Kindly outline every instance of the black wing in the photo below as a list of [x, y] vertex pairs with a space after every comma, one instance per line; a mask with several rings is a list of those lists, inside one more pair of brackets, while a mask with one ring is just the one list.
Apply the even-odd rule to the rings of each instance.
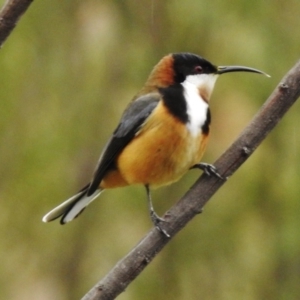
[[121, 121], [103, 150], [99, 160], [92, 180], [90, 184], [87, 192], [87, 196], [91, 195], [97, 190], [100, 183], [108, 170], [114, 166], [114, 162], [117, 156], [131, 140], [132, 140], [143, 124], [144, 122], [152, 112], [157, 105], [160, 99], [160, 93], [152, 93], [144, 96], [139, 97], [129, 105], [122, 116]]

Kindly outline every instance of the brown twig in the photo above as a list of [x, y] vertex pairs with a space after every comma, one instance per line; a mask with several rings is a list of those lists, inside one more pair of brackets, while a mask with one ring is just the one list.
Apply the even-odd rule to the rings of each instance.
[[[106, 300], [115, 299], [138, 275], [173, 237], [180, 230], [194, 217], [200, 212], [211, 196], [226, 182], [215, 177], [210, 177], [203, 174], [186, 194], [164, 216], [168, 221], [165, 225], [165, 230], [172, 236], [168, 238], [153, 228], [138, 245], [133, 250], [117, 263], [115, 267], [84, 296], [81, 300]], [[267, 135], [276, 125], [300, 95], [300, 60], [287, 74], [282, 80], [260, 110], [238, 138], [222, 156], [216, 161], [215, 165], [222, 176], [227, 177], [232, 175], [238, 168], [253, 152]]]
[[33, 0], [7, 0], [0, 12], [0, 48], [15, 27], [17, 23], [20, 18], [25, 12]]

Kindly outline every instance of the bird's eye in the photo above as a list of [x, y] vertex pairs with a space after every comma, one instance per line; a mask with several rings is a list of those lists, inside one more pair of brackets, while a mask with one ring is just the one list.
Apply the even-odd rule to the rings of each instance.
[[203, 71], [202, 67], [200, 66], [195, 66], [194, 70], [196, 74], [201, 74]]

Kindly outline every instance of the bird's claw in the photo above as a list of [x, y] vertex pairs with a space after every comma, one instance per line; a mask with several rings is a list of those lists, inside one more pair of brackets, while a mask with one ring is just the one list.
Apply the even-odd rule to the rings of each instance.
[[167, 237], [168, 238], [170, 238], [170, 234], [168, 234], [166, 230], [163, 229], [160, 225], [160, 223], [164, 222], [168, 222], [163, 218], [159, 217], [155, 212], [153, 209], [150, 213], [150, 216], [153, 223], [157, 230]]
[[202, 170], [206, 175], [210, 176], [214, 176], [220, 179], [224, 180], [228, 179], [223, 177], [218, 173], [218, 172], [217, 168], [214, 165], [206, 163], [200, 163], [195, 165], [191, 168], [198, 168]]

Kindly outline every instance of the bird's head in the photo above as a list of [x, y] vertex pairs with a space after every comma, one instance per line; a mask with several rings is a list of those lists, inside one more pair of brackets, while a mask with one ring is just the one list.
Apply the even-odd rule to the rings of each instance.
[[175, 54], [170, 54], [162, 58], [152, 71], [147, 81], [146, 86], [147, 90], [158, 88], [164, 88], [172, 85], [181, 84], [192, 84], [196, 85], [202, 98], [206, 101], [208, 101], [213, 90], [215, 82], [219, 75], [231, 72], [250, 72], [267, 75], [267, 74], [259, 70], [252, 68], [241, 66], [216, 66], [205, 59], [197, 55], [189, 53], [173, 53]]

